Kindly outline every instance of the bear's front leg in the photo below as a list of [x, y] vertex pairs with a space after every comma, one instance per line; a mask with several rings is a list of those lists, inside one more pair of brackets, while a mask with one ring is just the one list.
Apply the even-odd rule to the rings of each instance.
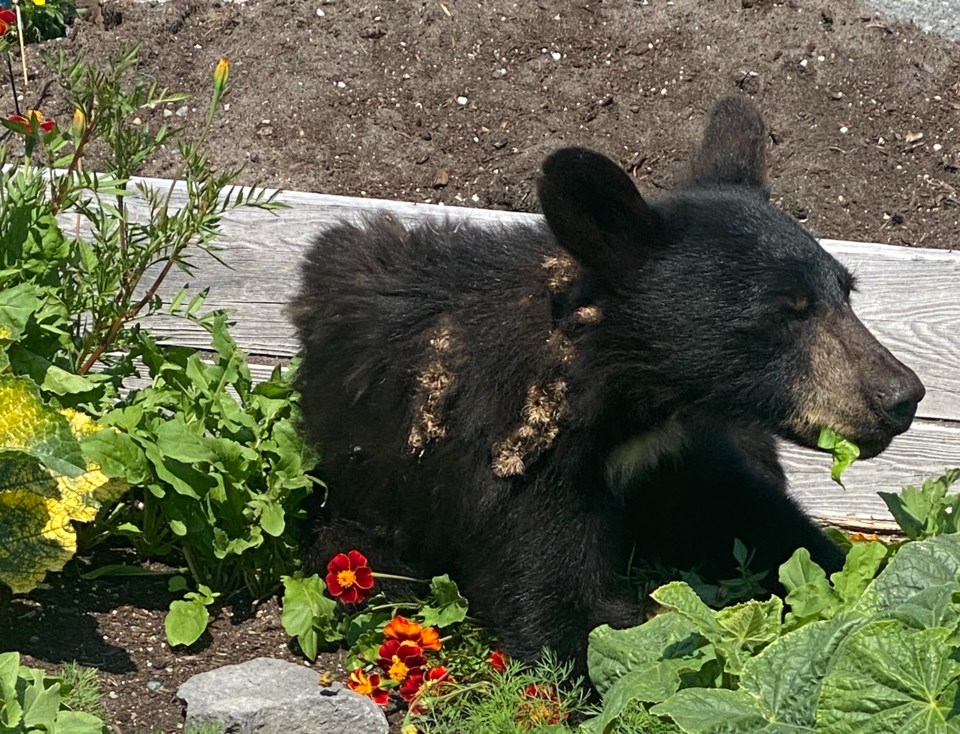
[[570, 497], [565, 501], [559, 491], [534, 497], [517, 497], [517, 506], [498, 520], [496, 533], [477, 530], [473, 539], [477, 550], [465, 558], [465, 591], [473, 609], [495, 629], [499, 643], [509, 654], [527, 661], [536, 660], [546, 647], [574, 662], [576, 674], [585, 675], [588, 631], [601, 623], [623, 628], [639, 624], [639, 606], [626, 581], [622, 534], [616, 524], [622, 514], [622, 507], [616, 511], [616, 519], [611, 518], [611, 510], [605, 507], [583, 507], [584, 498]]
[[691, 433], [681, 454], [632, 488], [629, 516], [634, 518], [638, 557], [656, 560], [681, 569], [696, 569], [714, 581], [737, 574], [733, 556], [734, 540], [738, 539], [753, 553], [750, 569], [767, 573], [762, 583], [770, 591], [781, 592], [777, 570], [800, 546], [808, 549], [813, 560], [830, 573], [842, 568], [844, 553], [787, 497], [785, 476], [780, 466], [773, 437], [759, 429], [719, 425], [706, 427]]

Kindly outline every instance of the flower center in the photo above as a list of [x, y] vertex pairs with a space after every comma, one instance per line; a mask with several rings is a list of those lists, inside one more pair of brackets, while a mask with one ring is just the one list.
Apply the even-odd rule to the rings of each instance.
[[373, 688], [369, 679], [364, 677], [359, 684], [355, 687], [355, 691], [360, 694], [365, 695], [371, 695]]
[[389, 675], [391, 679], [400, 682], [406, 678], [409, 671], [408, 667], [406, 665], [398, 656], [394, 655], [392, 658], [392, 663], [389, 670]]
[[356, 580], [355, 574], [353, 570], [348, 569], [338, 572], [337, 579], [341, 587], [348, 588], [354, 585]]

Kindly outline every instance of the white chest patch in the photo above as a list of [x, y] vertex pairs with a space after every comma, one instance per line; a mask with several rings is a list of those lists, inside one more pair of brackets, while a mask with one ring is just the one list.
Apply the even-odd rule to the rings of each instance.
[[667, 457], [678, 454], [683, 448], [686, 442], [686, 434], [680, 421], [675, 415], [667, 421], [644, 433], [630, 438], [614, 448], [609, 455], [606, 462], [605, 474], [608, 485], [613, 492], [620, 494], [627, 492], [633, 483], [652, 471]]

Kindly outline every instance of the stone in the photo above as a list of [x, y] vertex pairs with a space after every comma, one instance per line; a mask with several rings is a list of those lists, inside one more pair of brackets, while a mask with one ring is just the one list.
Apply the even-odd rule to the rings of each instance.
[[388, 724], [382, 711], [373, 701], [335, 683], [327, 687], [321, 685], [317, 671], [286, 661], [269, 658], [258, 658], [241, 664], [231, 665], [193, 676], [179, 687], [177, 695], [186, 705], [186, 727], [193, 727], [210, 721], [223, 724], [225, 734], [374, 734], [388, 734]]

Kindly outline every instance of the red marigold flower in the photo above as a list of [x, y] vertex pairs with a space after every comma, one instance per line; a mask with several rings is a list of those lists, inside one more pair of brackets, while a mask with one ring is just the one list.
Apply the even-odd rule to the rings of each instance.
[[338, 553], [327, 565], [328, 573], [325, 578], [328, 590], [333, 597], [339, 597], [342, 602], [347, 604], [360, 603], [366, 600], [374, 583], [373, 575], [366, 557], [358, 551], [352, 549], [348, 554]]
[[379, 658], [377, 662], [387, 674], [389, 678], [400, 683], [405, 681], [409, 677], [422, 678], [422, 668], [427, 662], [421, 648], [411, 640], [399, 641], [395, 639], [387, 639], [379, 649]]
[[505, 672], [509, 658], [507, 654], [501, 650], [497, 649], [492, 651], [489, 656], [488, 659], [490, 666], [499, 672]]
[[560, 701], [556, 689], [550, 685], [531, 684], [524, 689], [523, 696], [526, 700], [518, 705], [517, 709], [516, 720], [526, 728], [532, 728], [541, 724], [556, 725], [569, 718], [569, 712], [564, 710]]
[[[427, 709], [423, 704], [417, 702], [418, 697], [436, 690], [445, 684], [455, 682], [447, 669], [443, 666], [438, 665], [431, 668], [418, 679], [414, 679], [412, 675], [399, 689], [400, 694], [409, 705], [410, 709], [413, 713], [425, 713]], [[416, 689], [409, 681], [416, 680]]]
[[402, 699], [410, 705], [419, 694], [423, 686], [422, 672], [418, 671], [417, 675], [410, 675], [397, 690]]
[[53, 119], [46, 120], [40, 110], [27, 110], [27, 116], [12, 114], [7, 116], [7, 120], [15, 124], [21, 134], [28, 134], [32, 132], [32, 121], [36, 121], [37, 127], [42, 133], [49, 133], [56, 127], [56, 123]]
[[5, 36], [9, 29], [16, 26], [16, 14], [14, 11], [7, 9], [0, 9], [0, 37]]
[[436, 628], [432, 627], [423, 628], [420, 624], [415, 621], [407, 619], [401, 615], [396, 615], [386, 626], [383, 631], [385, 638], [401, 641], [412, 641], [422, 648], [436, 651], [441, 649], [441, 642]]
[[367, 676], [361, 668], [357, 668], [351, 673], [348, 685], [351, 689], [362, 695], [368, 696], [376, 703], [381, 706], [385, 706], [389, 698], [389, 691], [381, 688], [381, 678], [379, 674], [373, 673]]

